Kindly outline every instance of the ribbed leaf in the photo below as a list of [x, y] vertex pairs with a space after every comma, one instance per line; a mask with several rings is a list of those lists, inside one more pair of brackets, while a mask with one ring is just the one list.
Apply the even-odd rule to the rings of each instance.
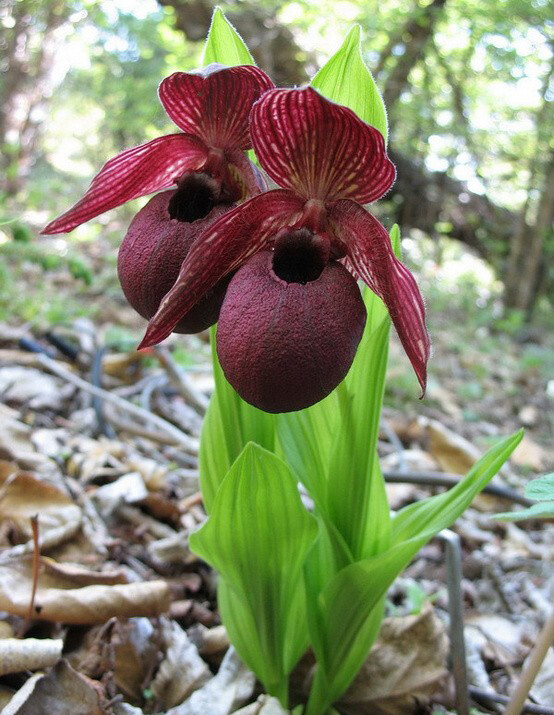
[[302, 568], [305, 557], [316, 536], [317, 528], [315, 519], [303, 507], [294, 478], [285, 463], [276, 456], [251, 442], [245, 448], [219, 487], [209, 519], [200, 530], [191, 536], [190, 545], [195, 552], [219, 571], [223, 582], [220, 605], [223, 620], [240, 655], [261, 680], [267, 691], [285, 701], [288, 675], [306, 648], [308, 641]]
[[219, 63], [227, 66], [244, 65], [254, 65], [255, 63], [253, 58], [245, 43], [232, 25], [227, 19], [221, 9], [216, 7], [213, 13], [211, 25], [204, 49], [203, 62], [204, 66], [214, 63]]
[[219, 486], [233, 463], [248, 442], [252, 441], [271, 451], [275, 445], [275, 420], [273, 416], [259, 410], [244, 402], [226, 380], [220, 366], [215, 348], [215, 326], [211, 331], [211, 338], [215, 388], [203, 425], [200, 447], [200, 479], [204, 504], [209, 514]]
[[417, 502], [404, 508], [397, 513], [392, 522], [392, 538], [394, 545], [425, 533], [435, 533], [448, 526], [468, 507], [475, 495], [480, 492], [499, 470], [523, 438], [523, 430], [520, 430], [509, 437], [505, 438], [489, 449], [485, 455], [477, 461], [468, 474], [460, 483], [446, 492]]
[[340, 412], [340, 427], [335, 433], [330, 459], [327, 487], [328, 516], [349, 546], [355, 560], [375, 554], [387, 547], [390, 529], [389, 509], [376, 454], [380, 414], [383, 396], [387, 361], [390, 321], [382, 302], [366, 288], [364, 294], [368, 316], [366, 328], [353, 365], [347, 378], [338, 389]]
[[306, 409], [294, 412], [283, 413], [277, 416], [277, 436], [285, 460], [313, 498], [317, 510], [326, 511], [326, 485], [329, 451], [337, 427], [338, 413], [336, 390], [324, 400]]
[[320, 632], [313, 645], [318, 665], [318, 673], [307, 715], [315, 715], [324, 711], [324, 707], [332, 703], [348, 686], [363, 662], [377, 634], [379, 620], [375, 613], [375, 608], [381, 608], [382, 600], [388, 588], [421, 547], [442, 529], [451, 525], [497, 472], [522, 438], [522, 432], [518, 432], [492, 448], [477, 462], [460, 484], [446, 492], [403, 509], [392, 522], [392, 545], [388, 550], [372, 558], [354, 563], [341, 570], [329, 583], [318, 598], [319, 614], [312, 619], [320, 625]]
[[360, 25], [355, 25], [350, 30], [341, 47], [316, 74], [312, 80], [311, 86], [317, 89], [328, 98], [353, 110], [362, 120], [378, 129], [387, 141], [387, 119], [385, 106], [371, 74], [364, 62], [361, 51], [360, 34]]

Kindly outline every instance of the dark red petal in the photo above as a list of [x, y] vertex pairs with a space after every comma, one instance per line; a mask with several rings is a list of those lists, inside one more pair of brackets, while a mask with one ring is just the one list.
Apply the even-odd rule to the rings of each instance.
[[426, 368], [430, 353], [430, 341], [425, 322], [425, 312], [423, 300], [413, 275], [395, 256], [386, 230], [375, 217], [353, 201], [342, 200], [329, 207], [329, 219], [335, 233], [347, 245], [348, 257], [358, 275], [383, 301], [386, 305], [404, 348], [411, 362], [424, 393], [426, 385]]
[[383, 137], [377, 129], [366, 124], [351, 110], [327, 100], [311, 87], [297, 89], [277, 89], [267, 92], [253, 107], [250, 120], [253, 146], [262, 166], [273, 180], [282, 187], [294, 189], [305, 197], [326, 200], [350, 198], [360, 203], [367, 203], [382, 197], [394, 182], [395, 168], [387, 156]]
[[268, 184], [265, 177], [255, 164], [250, 160], [244, 151], [236, 149], [225, 151], [226, 165], [226, 169], [230, 174], [231, 182], [235, 185], [239, 187], [242, 192], [241, 199], [244, 200], [253, 196], [268, 188]]
[[167, 337], [184, 314], [224, 276], [234, 270], [250, 256], [257, 252], [280, 228], [294, 221], [300, 214], [303, 204], [302, 200], [290, 191], [274, 190], [256, 196], [219, 219], [195, 241], [182, 267], [176, 283], [163, 300], [158, 311], [150, 322], [139, 349], [157, 344]]
[[246, 66], [206, 68], [202, 73], [192, 73], [178, 72], [163, 80], [159, 88], [159, 97], [167, 113], [174, 123], [185, 132], [201, 137], [209, 146], [220, 148], [237, 148], [245, 150], [251, 146], [248, 128], [248, 116], [253, 103], [267, 90], [275, 85], [264, 72], [256, 66]]
[[199, 139], [179, 133], [158, 138], [144, 144], [125, 151], [107, 162], [92, 182], [84, 197], [67, 212], [47, 225], [42, 234], [51, 234], [69, 232], [79, 225], [104, 212], [133, 199], [173, 185], [178, 178], [187, 170], [191, 171], [200, 169], [207, 158], [207, 148]]

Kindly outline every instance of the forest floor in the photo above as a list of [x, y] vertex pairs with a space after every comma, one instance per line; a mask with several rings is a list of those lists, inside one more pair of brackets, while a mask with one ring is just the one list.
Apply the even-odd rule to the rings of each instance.
[[[0, 706], [7, 713], [39, 713], [46, 697], [64, 705], [49, 713], [170, 713], [176, 715], [241, 713], [270, 715], [281, 712], [274, 702], [261, 696], [252, 674], [238, 664], [217, 614], [214, 573], [188, 550], [187, 535], [205, 518], [198, 482], [198, 443], [205, 403], [213, 387], [208, 336], [172, 336], [164, 348], [145, 355], [134, 350], [145, 326], [121, 297], [116, 278], [116, 252], [112, 238], [74, 245], [60, 238], [28, 243], [6, 241], [0, 245]], [[554, 469], [554, 331], [541, 314], [533, 327], [522, 326], [518, 315], [502, 315], [496, 282], [482, 265], [449, 245], [437, 264], [435, 246], [413, 257], [426, 299], [434, 348], [427, 397], [419, 402], [417, 383], [394, 335], [379, 447], [384, 475], [417, 476], [420, 483], [390, 483], [387, 487], [393, 510], [437, 491], [433, 474], [462, 475], [495, 439], [525, 426], [525, 439], [493, 483], [518, 497], [529, 479]], [[554, 532], [550, 521], [498, 522], [490, 516], [517, 507], [509, 497], [481, 495], [453, 527], [462, 543], [465, 637], [475, 713], [503, 712], [485, 693], [498, 695], [497, 702], [504, 703], [554, 601]], [[388, 593], [388, 622], [363, 672], [337, 709], [343, 714], [454, 713], [454, 687], [445, 649], [441, 648], [448, 621], [447, 575], [443, 544], [436, 539], [424, 548]], [[554, 658], [551, 652], [530, 694], [538, 713], [554, 713]], [[433, 697], [418, 697], [420, 683], [437, 679]], [[379, 683], [369, 675], [374, 661], [380, 661]], [[35, 545], [37, 532], [42, 546], [39, 563]], [[39, 572], [38, 591], [32, 596], [35, 573]]]

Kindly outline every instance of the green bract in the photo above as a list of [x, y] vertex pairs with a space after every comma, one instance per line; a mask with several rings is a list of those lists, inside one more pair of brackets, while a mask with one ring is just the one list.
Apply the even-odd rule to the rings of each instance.
[[214, 63], [220, 63], [228, 66], [245, 65], [254, 65], [255, 63], [253, 58], [245, 43], [235, 29], [227, 19], [220, 8], [216, 7], [214, 11], [210, 28], [204, 49], [203, 58], [203, 62], [204, 66]]
[[384, 103], [370, 71], [364, 63], [361, 51], [360, 26], [355, 24], [350, 30], [341, 47], [316, 74], [311, 82], [311, 86], [315, 88], [328, 98], [351, 109], [362, 119], [379, 130], [387, 142], [388, 128], [386, 111]]

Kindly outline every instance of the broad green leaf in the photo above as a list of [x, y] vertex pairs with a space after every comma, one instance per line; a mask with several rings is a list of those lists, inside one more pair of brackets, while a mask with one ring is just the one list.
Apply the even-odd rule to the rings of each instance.
[[390, 528], [389, 508], [376, 454], [380, 415], [384, 389], [388, 350], [390, 320], [382, 302], [369, 289], [365, 289], [364, 296], [368, 313], [366, 328], [350, 373], [337, 390], [340, 409], [340, 423], [336, 432], [330, 457], [327, 498], [329, 519], [334, 523], [350, 548], [355, 560], [367, 557], [387, 547]]
[[419, 501], [404, 508], [398, 512], [392, 521], [392, 531], [393, 543], [401, 542], [428, 531], [437, 532], [453, 523], [471, 502], [474, 496], [483, 489], [490, 480], [499, 470], [520, 442], [523, 436], [523, 429], [508, 437], [502, 439], [477, 461], [468, 474], [459, 484], [444, 493]]
[[378, 129], [387, 141], [387, 119], [385, 106], [370, 71], [364, 63], [361, 50], [360, 33], [360, 25], [354, 25], [349, 32], [340, 48], [316, 74], [310, 84], [328, 98], [353, 110], [362, 120]]
[[325, 399], [309, 408], [300, 411], [280, 414], [277, 418], [277, 436], [285, 460], [308, 491], [318, 510], [326, 510], [326, 485], [329, 451], [337, 427], [338, 409], [336, 391]]
[[212, 63], [219, 63], [227, 66], [246, 65], [254, 65], [255, 63], [253, 58], [245, 43], [235, 29], [227, 19], [220, 8], [216, 7], [213, 12], [212, 21], [204, 49], [203, 60], [203, 65], [206, 66]]
[[212, 357], [214, 373], [215, 389], [203, 424], [199, 456], [201, 489], [206, 510], [210, 512], [217, 491], [227, 472], [249, 440], [271, 450], [275, 447], [275, 420], [273, 416], [259, 410], [244, 402], [226, 380], [218, 360], [215, 347], [216, 341], [216, 330], [214, 326], [211, 331]]
[[554, 473], [550, 473], [541, 476], [530, 481], [525, 487], [524, 493], [527, 498], [542, 501], [554, 499]]
[[304, 651], [308, 642], [302, 569], [306, 554], [316, 537], [317, 529], [316, 521], [306, 510], [302, 504], [294, 477], [285, 463], [273, 454], [250, 442], [244, 449], [219, 487], [210, 516], [202, 528], [190, 537], [191, 549], [220, 572], [223, 583], [221, 607], [223, 620], [240, 655], [261, 680], [269, 692], [283, 699], [288, 675]]
[[517, 521], [529, 519], [548, 518], [554, 518], [554, 501], [543, 501], [521, 510], [496, 514], [492, 518], [502, 521]]
[[[382, 300], [364, 285], [363, 295], [367, 313], [366, 327], [352, 367], [344, 383], [337, 390], [340, 407], [340, 419], [330, 459], [327, 500], [328, 504], [327, 514], [345, 540], [356, 560], [367, 558], [388, 548], [390, 537], [390, 521], [389, 508], [376, 450], [387, 366], [390, 323], [388, 312]], [[396, 255], [400, 257], [400, 232], [396, 223], [389, 234]]]
[[[381, 602], [388, 588], [421, 547], [442, 529], [450, 526], [467, 507], [473, 498], [494, 476], [522, 438], [522, 431], [503, 440], [486, 453], [459, 484], [447, 492], [405, 508], [393, 519], [393, 540], [391, 548], [383, 553], [345, 567], [331, 580], [321, 594], [318, 603], [320, 610], [316, 621], [325, 626], [313, 643], [318, 665], [322, 672], [318, 676], [318, 702], [327, 700], [327, 705], [331, 704], [348, 686], [361, 666], [376, 636], [375, 623], [377, 618], [374, 610]], [[314, 715], [318, 710], [308, 708], [308, 715]], [[340, 619], [332, 616], [340, 613]]]

